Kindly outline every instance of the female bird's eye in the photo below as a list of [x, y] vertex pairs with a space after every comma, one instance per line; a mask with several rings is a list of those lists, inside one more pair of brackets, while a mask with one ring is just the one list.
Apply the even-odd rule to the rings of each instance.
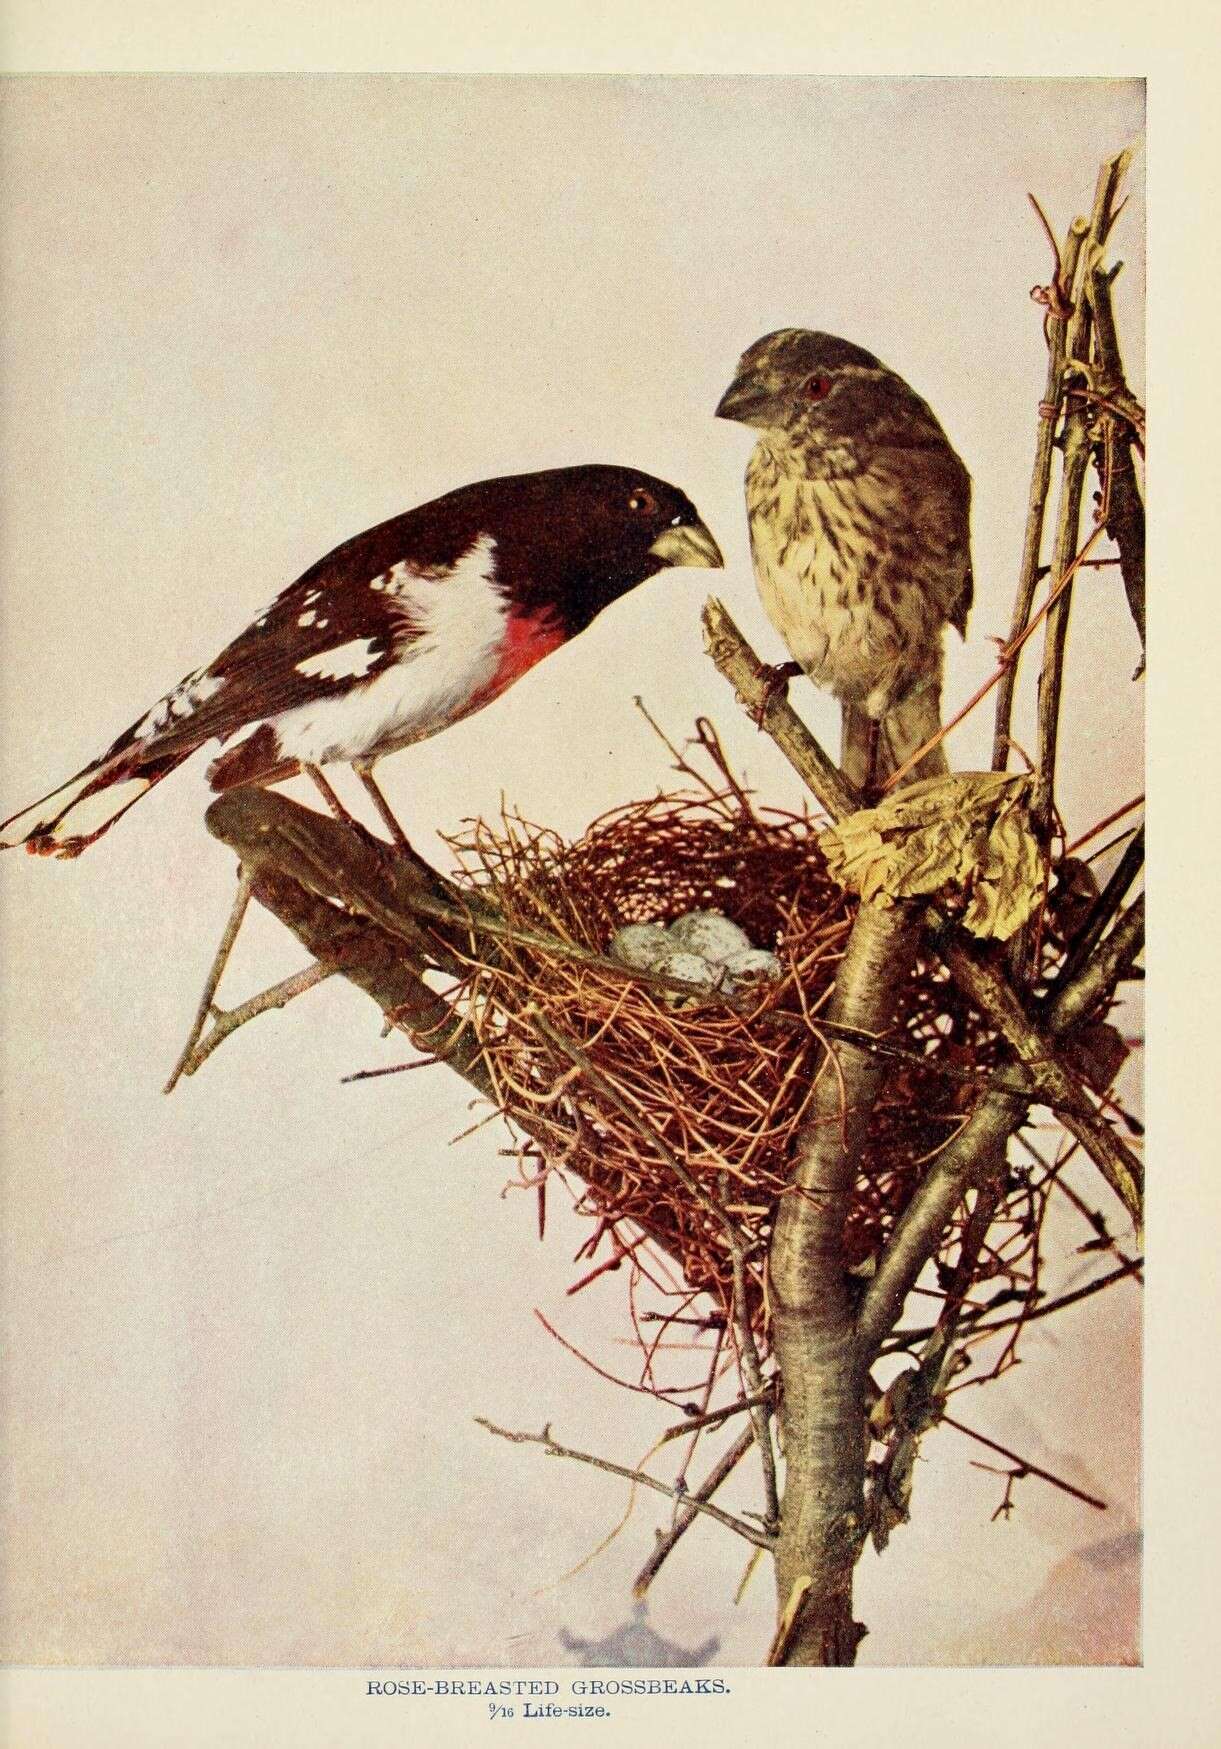
[[633, 492], [628, 502], [629, 508], [634, 512], [647, 515], [656, 513], [658, 506], [655, 498], [648, 490], [642, 487], [638, 487]]
[[803, 387], [806, 398], [813, 401], [819, 401], [823, 399], [830, 393], [832, 386], [832, 381], [828, 376], [816, 373], [807, 378]]

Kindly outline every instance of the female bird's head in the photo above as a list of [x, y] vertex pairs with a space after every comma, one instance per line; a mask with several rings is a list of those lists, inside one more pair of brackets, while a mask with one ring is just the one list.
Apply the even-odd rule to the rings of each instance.
[[864, 459], [859, 452], [892, 444], [900, 448], [946, 441], [931, 410], [895, 372], [868, 351], [836, 336], [803, 329], [783, 329], [759, 338], [742, 356], [734, 378], [716, 408], [716, 416], [748, 425], [767, 434], [770, 440], [801, 449], [812, 458], [822, 451], [832, 452], [846, 466]]

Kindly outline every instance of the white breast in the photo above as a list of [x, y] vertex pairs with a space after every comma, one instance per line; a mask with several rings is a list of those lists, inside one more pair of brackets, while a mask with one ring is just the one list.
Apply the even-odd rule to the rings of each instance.
[[[469, 702], [491, 681], [499, 661], [510, 604], [492, 580], [495, 540], [483, 535], [449, 572], [426, 576], [403, 565], [395, 568], [391, 593], [416, 635], [404, 646], [399, 660], [367, 682], [289, 709], [270, 719], [284, 756], [315, 764], [379, 755], [431, 735], [462, 716]], [[343, 668], [353, 674], [354, 647], [347, 645]], [[327, 657], [313, 658], [320, 674]]]

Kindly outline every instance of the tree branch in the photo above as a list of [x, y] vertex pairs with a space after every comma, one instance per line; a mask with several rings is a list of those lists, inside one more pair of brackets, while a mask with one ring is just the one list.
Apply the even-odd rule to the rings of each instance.
[[212, 1026], [180, 1060], [175, 1076], [192, 1076], [227, 1037], [249, 1021], [266, 1012], [283, 1009], [290, 1002], [334, 974], [336, 968], [315, 962], [230, 1009], [220, 1010], [212, 1002], [206, 1011], [212, 1017]]
[[[924, 920], [934, 932], [937, 949], [961, 990], [1001, 1032], [1031, 1074], [1037, 1091], [1047, 1099], [1123, 1200], [1135, 1220], [1140, 1220], [1142, 1169], [1138, 1160], [1100, 1115], [1094, 1114], [1071, 1071], [1059, 1061], [1049, 1043], [1035, 1031], [999, 966], [984, 963], [935, 909], [929, 906]], [[757, 712], [767, 695], [766, 671], [734, 623], [718, 602], [705, 606], [706, 630], [711, 609], [715, 637], [709, 636], [709, 653], [721, 673], [731, 680], [747, 708]], [[773, 737], [801, 778], [811, 787], [833, 819], [842, 818], [846, 808], [841, 775], [838, 786], [828, 773], [837, 771], [815, 738], [786, 703], [782, 705], [797, 727], [785, 720], [785, 737]], [[774, 713], [781, 709], [781, 701], [774, 701], [763, 716], [763, 727], [770, 733]], [[842, 1020], [833, 1003], [827, 1014], [833, 1024]]]
[[1092, 385], [1103, 433], [1095, 445], [1095, 466], [1100, 478], [1109, 478], [1106, 530], [1117, 547], [1126, 596], [1141, 642], [1141, 671], [1145, 661], [1145, 507], [1132, 455], [1134, 443], [1143, 446], [1144, 413], [1127, 386], [1110, 291], [1118, 267], [1108, 271], [1097, 261], [1086, 277], [1086, 291], [1094, 319], [1095, 361]]
[[[1055, 805], [1055, 775], [1060, 703], [1063, 684], [1065, 652], [1073, 591], [1071, 582], [1059, 594], [1047, 617], [1038, 699], [1038, 750], [1031, 812], [1036, 833], [1045, 845], [1049, 838]], [[1077, 553], [1084, 482], [1090, 459], [1087, 415], [1082, 405], [1069, 405], [1062, 432], [1063, 470], [1049, 585], [1053, 595], [1069, 573]], [[1099, 172], [1090, 224], [1083, 250], [1086, 278], [1097, 264], [1116, 215], [1115, 202], [1132, 154], [1126, 149], [1104, 163]], [[1066, 334], [1066, 372], [1088, 361], [1092, 313], [1085, 295], [1079, 297]]]
[[748, 1428], [721, 1456], [698, 1489], [687, 1495], [670, 1529], [657, 1537], [656, 1545], [634, 1580], [632, 1590], [634, 1598], [642, 1598], [665, 1562], [687, 1530], [700, 1515], [699, 1505], [709, 1502], [738, 1464], [755, 1443], [753, 1431]]
[[1144, 899], [1142, 894], [1119, 917], [1110, 933], [1073, 979], [1052, 991], [1046, 1013], [1047, 1024], [1053, 1034], [1063, 1033], [1090, 1016], [1113, 997], [1117, 984], [1123, 979], [1144, 947], [1145, 932]]
[[856, 1337], [864, 1352], [872, 1358], [900, 1318], [907, 1297], [928, 1260], [934, 1255], [947, 1225], [968, 1189], [981, 1183], [1005, 1149], [1006, 1141], [1025, 1115], [1026, 1105], [1009, 1095], [993, 1092], [985, 1096], [976, 1106], [966, 1124], [938, 1154], [896, 1224], [862, 1300], [856, 1320]]
[[1101, 1114], [1085, 1115], [1082, 1090], [1075, 1076], [1060, 1061], [1048, 1040], [1034, 1028], [999, 967], [959, 941], [950, 939], [939, 949], [957, 984], [981, 1012], [1001, 1032], [1031, 1076], [1033, 1088], [1053, 1100], [1060, 1120], [1093, 1160], [1138, 1226], [1142, 1218], [1143, 1165]]
[[769, 684], [768, 671], [739, 630], [723, 603], [716, 597], [706, 599], [702, 617], [707, 654], [764, 730], [770, 735], [832, 819], [839, 819], [859, 808], [861, 799], [785, 698], [775, 692]]
[[650, 1489], [708, 1516], [761, 1549], [770, 1550], [773, 1546], [773, 1539], [749, 1524], [705, 1500], [662, 1482], [639, 1470], [620, 1465], [606, 1459], [559, 1445], [551, 1436], [549, 1424], [538, 1434], [507, 1430], [482, 1417], [475, 1417], [475, 1422], [494, 1435], [513, 1443], [541, 1445], [547, 1455], [566, 1458], [581, 1462]]
[[1087, 1493], [1031, 1461], [1022, 1458], [1008, 1448], [964, 1425], [948, 1415], [943, 1414], [940, 1418], [941, 1423], [954, 1429], [1008, 1459], [1017, 1466], [1021, 1475], [1033, 1475], [1088, 1505], [1099, 1510], [1107, 1510], [1107, 1503]]
[[1070, 953], [1046, 999], [1046, 1005], [1050, 1006], [1056, 999], [1056, 992], [1073, 982], [1094, 952], [1144, 864], [1144, 829], [1143, 824], [1133, 836], [1107, 883], [1090, 908]]
[[1050, 308], [1045, 327], [1049, 355], [1044, 397], [1040, 407], [1025, 533], [1012, 621], [1007, 646], [1013, 653], [999, 684], [996, 704], [992, 767], [996, 771], [1008, 768], [1012, 714], [1021, 650], [1019, 642], [1029, 619], [1040, 571], [1040, 558], [1055, 445], [1055, 433], [1063, 391], [1066, 338], [1079, 257], [1088, 227], [1087, 221], [1077, 217], [1070, 226], [1057, 276], [1068, 301], [1063, 311]]
[[[440, 996], [423, 982], [422, 972], [448, 956], [444, 944], [424, 935], [410, 918], [395, 917], [384, 895], [387, 873], [371, 848], [376, 841], [269, 790], [247, 788], [230, 791], [210, 806], [205, 820], [212, 834], [235, 850], [251, 878], [254, 896], [295, 934], [317, 961], [334, 968], [367, 993], [422, 1052], [445, 1060], [483, 1096], [494, 1099], [494, 1091], [476, 1036]], [[370, 908], [379, 911], [379, 921], [368, 919]], [[363, 913], [355, 916], [335, 902]]]
[[[784, 1385], [780, 1411], [787, 1475], [775, 1562], [781, 1609], [809, 1579], [801, 1609], [784, 1640], [784, 1661], [801, 1665], [851, 1665], [862, 1630], [852, 1616], [853, 1573], [865, 1532], [864, 1369], [843, 1262], [843, 1229], [882, 1068], [875, 1056], [845, 1043], [828, 1047], [791, 1178], [779, 1202], [770, 1254], [774, 1350]], [[919, 913], [909, 906], [881, 907], [862, 902], [837, 975], [829, 1010], [832, 1018], [878, 1034], [891, 1025], [898, 990], [913, 966], [921, 935]]]

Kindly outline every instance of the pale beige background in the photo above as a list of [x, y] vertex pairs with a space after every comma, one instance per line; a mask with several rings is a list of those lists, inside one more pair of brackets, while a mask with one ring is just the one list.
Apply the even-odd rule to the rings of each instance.
[[[67, 772], [336, 538], [465, 477], [583, 458], [630, 459], [686, 485], [727, 548], [726, 594], [757, 631], [738, 486], [747, 439], [708, 417], [739, 348], [785, 320], [830, 326], [876, 347], [931, 397], [976, 476], [979, 600], [967, 650], [952, 652], [951, 693], [966, 695], [1006, 622], [1042, 342], [1024, 292], [1047, 268], [1023, 195], [1034, 186], [1061, 221], [1090, 185], [1096, 156], [1140, 131], [1136, 87], [1009, 85], [490, 84], [173, 81], [7, 87], [5, 453], [20, 459], [5, 494], [5, 796], [15, 805]], [[533, 1243], [529, 1209], [496, 1200], [503, 1170], [488, 1140], [444, 1150], [466, 1111], [439, 1073], [340, 1090], [339, 1073], [388, 1056], [362, 999], [337, 988], [239, 1038], [170, 1103], [157, 1094], [231, 890], [226, 859], [201, 830], [202, 778], [187, 772], [73, 868], [3, 862], [9, 1024], [5, 1033], [8, 1370], [6, 1656], [27, 1661], [546, 1662], [560, 1622], [589, 1633], [614, 1626], [651, 1514], [581, 1580], [536, 1597], [615, 1519], [619, 1493], [487, 1441], [468, 1421], [477, 1411], [625, 1451], [647, 1445], [658, 1417], [585, 1376], [536, 1329], [534, 1302], [610, 1358], [617, 1288], [563, 1302], [576, 1235]], [[915, 1523], [862, 1578], [870, 1661], [935, 1660], [959, 1653], [965, 1627], [1022, 1606], [1072, 1550], [1131, 1524], [1135, 1437], [1132, 1303], [1120, 1294], [1041, 1344], [974, 1417], [1077, 1471], [1117, 1502], [1105, 1524], [1026, 1483], [1013, 1525], [988, 1526], [995, 1489], [949, 1432], [929, 1443]], [[482, 717], [387, 768], [387, 781], [418, 837], [509, 797], [563, 828], [664, 778], [664, 764], [629, 704], [637, 689], [674, 726], [711, 704], [755, 780], [783, 799], [788, 775], [720, 697], [694, 632], [702, 577], [674, 576], [639, 594]], [[1083, 746], [1077, 825], [1131, 794], [1138, 724], [1132, 648], [1092, 579], [1075, 621], [1078, 674], [1108, 698], [1108, 730]], [[717, 1631], [726, 1661], [755, 1659], [771, 1604], [763, 1584], [733, 1613], [737, 1552], [697, 1539], [655, 1596], [656, 1623], [685, 1644]], [[292, 962], [266, 924], [243, 943], [248, 984]], [[1122, 252], [1139, 263], [1140, 176]], [[979, 759], [983, 723], [954, 744], [959, 761]]]

